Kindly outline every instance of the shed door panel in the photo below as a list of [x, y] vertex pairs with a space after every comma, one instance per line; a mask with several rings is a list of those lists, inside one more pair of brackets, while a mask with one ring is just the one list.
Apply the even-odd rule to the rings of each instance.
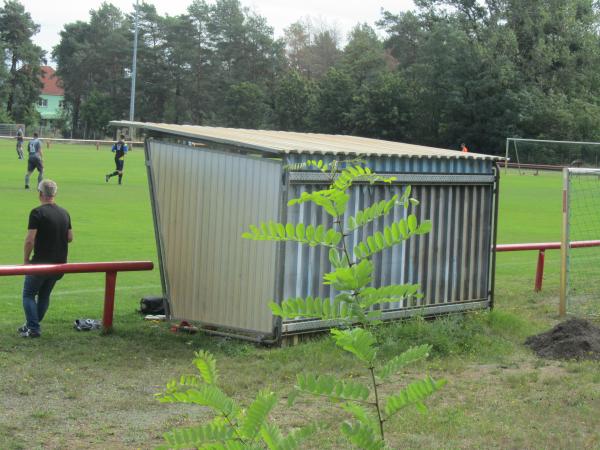
[[240, 235], [248, 229], [248, 225], [267, 220], [277, 220], [280, 200], [281, 166], [279, 162], [241, 155], [166, 143], [150, 142], [149, 149], [156, 220], [162, 246], [162, 263], [173, 318], [198, 321], [215, 326], [268, 334], [273, 331], [272, 316], [267, 305], [274, 297], [276, 273], [275, 261], [276, 247], [275, 243], [246, 241]]

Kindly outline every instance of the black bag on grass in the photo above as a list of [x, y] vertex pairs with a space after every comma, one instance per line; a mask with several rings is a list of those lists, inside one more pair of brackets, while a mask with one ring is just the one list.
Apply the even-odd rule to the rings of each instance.
[[139, 312], [142, 314], [160, 315], [165, 314], [165, 300], [163, 297], [154, 296], [150, 297], [145, 297], [140, 300], [140, 308]]

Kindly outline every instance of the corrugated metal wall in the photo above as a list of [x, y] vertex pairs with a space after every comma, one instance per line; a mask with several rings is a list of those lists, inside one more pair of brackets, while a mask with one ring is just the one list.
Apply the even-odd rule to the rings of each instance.
[[[412, 183], [412, 196], [421, 202], [414, 210], [420, 221], [427, 219], [432, 220], [433, 228], [429, 234], [412, 238], [403, 244], [378, 254], [373, 259], [375, 266], [373, 281], [375, 287], [390, 284], [419, 283], [424, 297], [417, 303], [392, 303], [384, 305], [384, 311], [393, 311], [418, 306], [446, 311], [464, 309], [464, 303], [480, 301], [485, 306], [489, 301], [491, 248], [493, 233], [493, 175], [481, 176], [479, 182], [473, 182], [475, 176], [463, 174], [492, 174], [493, 163], [461, 160], [453, 164], [455, 171], [450, 175], [442, 174], [451, 167], [437, 165], [445, 184], [424, 184]], [[332, 298], [337, 294], [322, 284], [323, 274], [331, 270], [326, 249], [287, 243], [285, 250], [285, 268], [282, 298], [315, 296]], [[369, 186], [362, 184], [353, 187], [346, 218], [376, 202], [403, 193], [405, 186], [401, 184]], [[431, 160], [414, 160], [394, 160], [383, 158], [371, 162], [370, 167], [379, 167], [378, 172], [401, 172], [396, 168], [413, 169], [405, 172], [431, 174], [436, 172]], [[288, 208], [287, 221], [293, 223], [332, 224], [322, 209], [309, 202]], [[392, 214], [352, 234], [348, 239], [351, 249], [365, 237], [404, 217], [408, 213], [399, 206]], [[297, 180], [289, 186], [288, 198], [298, 198], [302, 192], [321, 189], [325, 186]], [[284, 332], [323, 327], [322, 321], [285, 321]], [[302, 162], [295, 157], [293, 162]]]
[[[397, 158], [388, 156], [363, 158], [364, 164], [377, 173], [407, 173], [430, 174], [492, 174], [494, 162], [489, 160], [462, 158], [432, 158], [402, 157], [400, 154]], [[350, 159], [353, 157], [341, 155], [337, 157], [331, 155], [305, 154], [288, 154], [286, 164], [292, 164], [303, 163], [308, 160], [312, 159], [321, 160], [328, 163], [334, 160]]]
[[[325, 249], [286, 243], [281, 256], [282, 264], [278, 264], [276, 247], [274, 243], [245, 241], [240, 237], [249, 225], [270, 220], [310, 224], [328, 223], [328, 216], [310, 202], [281, 210], [281, 163], [231, 152], [195, 148], [158, 141], [148, 141], [150, 176], [164, 279], [173, 317], [194, 320], [221, 328], [242, 330], [267, 335], [273, 332], [273, 319], [267, 305], [270, 299], [312, 295], [333, 298], [335, 293], [321, 283], [323, 274], [331, 270]], [[412, 196], [422, 202], [415, 210], [420, 220], [432, 219], [434, 229], [428, 235], [412, 238], [404, 244], [376, 255], [373, 286], [419, 282], [424, 296], [418, 304], [403, 302], [384, 305], [384, 312], [391, 317], [402, 315], [414, 307], [426, 307], [426, 312], [445, 312], [489, 305], [491, 248], [493, 236], [494, 180], [493, 161], [462, 159], [381, 157], [367, 159], [366, 164], [377, 172], [400, 174], [398, 182], [392, 185], [354, 185], [347, 213], [347, 217], [380, 200], [402, 193], [407, 183], [413, 186]], [[403, 208], [397, 208], [392, 214], [352, 234], [348, 239], [351, 248], [366, 237], [408, 214]], [[320, 190], [324, 185], [311, 174], [306, 181], [300, 176], [288, 183], [286, 199], [296, 198], [305, 190]], [[318, 321], [293, 320], [283, 323], [283, 333], [303, 332], [328, 325]], [[316, 156], [291, 154], [286, 156], [286, 163], [302, 162]]]
[[258, 243], [242, 239], [241, 234], [248, 229], [247, 225], [278, 218], [281, 199], [281, 163], [264, 159], [149, 140], [148, 149], [154, 206], [162, 256], [162, 267], [173, 318], [193, 320], [220, 327], [269, 334], [273, 331], [272, 316], [267, 304], [275, 296], [276, 264], [276, 244], [264, 242]]

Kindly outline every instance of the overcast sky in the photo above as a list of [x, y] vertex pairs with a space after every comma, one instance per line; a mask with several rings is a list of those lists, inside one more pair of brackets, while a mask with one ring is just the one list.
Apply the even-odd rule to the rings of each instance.
[[[395, 13], [413, 8], [412, 0], [240, 0], [243, 5], [249, 7], [257, 13], [267, 18], [268, 23], [274, 28], [276, 37], [282, 36], [284, 28], [299, 19], [309, 17], [315, 22], [321, 21], [337, 28], [345, 35], [358, 22], [366, 22], [372, 25], [380, 18], [382, 8]], [[103, 0], [20, 0], [26, 10], [41, 27], [41, 32], [34, 37], [34, 41], [50, 54], [51, 50], [59, 41], [59, 33], [65, 24], [80, 20], [89, 22], [89, 11], [98, 9]], [[154, 4], [161, 15], [168, 14], [172, 16], [183, 13], [193, 0], [149, 0], [145, 3]], [[113, 0], [109, 2], [125, 12], [134, 11], [135, 0]]]

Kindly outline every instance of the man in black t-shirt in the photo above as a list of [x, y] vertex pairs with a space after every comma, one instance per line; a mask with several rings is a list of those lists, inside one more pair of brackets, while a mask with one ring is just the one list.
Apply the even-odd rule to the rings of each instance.
[[[24, 264], [58, 264], [67, 262], [68, 244], [73, 238], [70, 216], [66, 210], [56, 205], [55, 200], [57, 186], [54, 181], [48, 179], [41, 181], [38, 187], [39, 197], [41, 205], [30, 212], [28, 230], [24, 245]], [[39, 337], [41, 332], [40, 324], [49, 306], [50, 295], [56, 283], [63, 275], [48, 274], [50, 275], [26, 275], [23, 290], [23, 306], [27, 322], [17, 330], [22, 337]]]

